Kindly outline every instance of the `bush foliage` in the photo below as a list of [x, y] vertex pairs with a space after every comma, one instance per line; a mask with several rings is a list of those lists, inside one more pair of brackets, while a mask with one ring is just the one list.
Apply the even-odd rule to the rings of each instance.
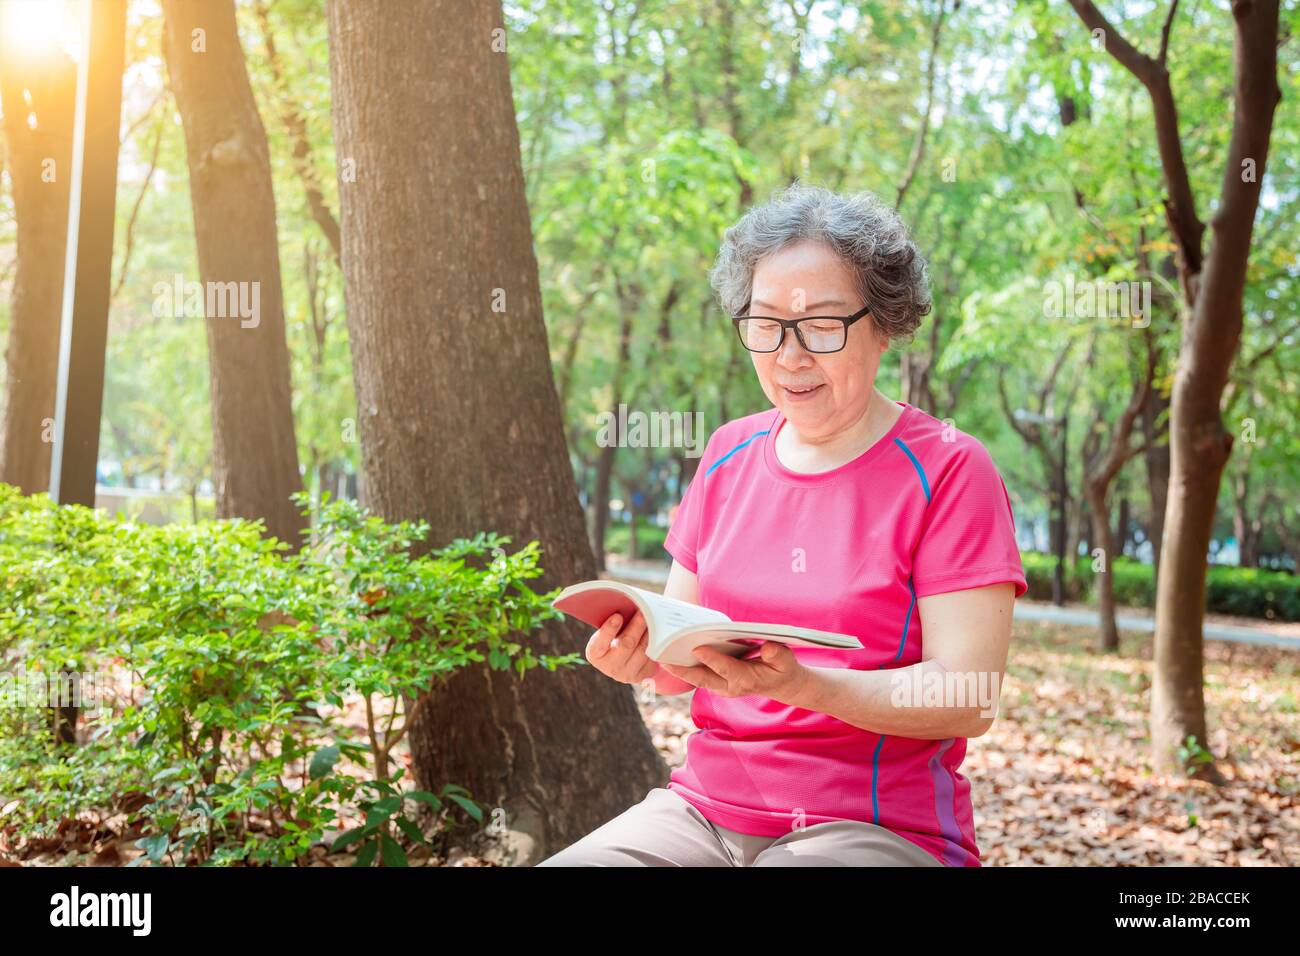
[[[536, 656], [519, 638], [558, 613], [525, 583], [541, 574], [537, 541], [507, 554], [509, 539], [485, 532], [414, 557], [429, 530], [425, 523], [387, 523], [349, 502], [325, 500], [316, 511], [311, 539], [298, 551], [265, 536], [258, 522], [226, 520], [189, 525], [138, 525], [0, 485], [0, 652], [11, 698], [0, 711], [0, 825], [27, 837], [49, 836], [71, 819], [124, 814], [149, 859], [155, 862], [294, 864], [338, 825], [341, 810], [365, 823], [339, 835], [335, 847], [358, 850], [358, 864], [403, 865], [408, 845], [427, 840], [421, 807], [482, 820], [482, 807], [454, 783], [436, 793], [406, 789], [389, 759], [431, 683], [480, 662], [524, 676], [530, 668], [569, 666], [582, 655]], [[16, 700], [13, 693], [48, 675], [78, 675], [88, 704], [78, 745], [60, 744], [52, 728], [50, 698]], [[361, 740], [342, 720], [344, 702], [364, 697], [367, 726]]]
[[[1211, 565], [1207, 577], [1206, 612], [1285, 621], [1300, 621], [1300, 577], [1292, 574], [1258, 569]], [[1155, 608], [1156, 584], [1153, 566], [1121, 557], [1113, 562], [1111, 570], [1116, 601], [1122, 605]], [[1050, 600], [1054, 557], [1036, 553], [1022, 553], [1022, 561], [1029, 589], [1027, 598]], [[1079, 557], [1066, 571], [1066, 589], [1069, 600], [1091, 601], [1095, 577], [1091, 558]]]

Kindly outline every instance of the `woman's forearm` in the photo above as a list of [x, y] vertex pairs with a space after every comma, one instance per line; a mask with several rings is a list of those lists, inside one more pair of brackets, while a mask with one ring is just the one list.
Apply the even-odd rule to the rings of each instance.
[[[979, 736], [987, 730], [996, 707], [998, 687], [996, 679], [957, 681], [936, 659], [897, 669], [869, 671], [842, 668], [806, 667], [806, 681], [787, 703], [813, 711], [827, 714], [852, 725], [879, 734], [925, 739]], [[959, 694], [943, 693], [944, 686], [962, 688]]]

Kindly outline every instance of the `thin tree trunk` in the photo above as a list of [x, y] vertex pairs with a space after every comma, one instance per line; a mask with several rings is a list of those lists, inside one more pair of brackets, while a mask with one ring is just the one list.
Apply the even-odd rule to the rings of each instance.
[[[16, 260], [12, 292], [3, 410], [0, 416], [0, 480], [30, 494], [47, 491], [49, 486], [67, 228], [76, 79], [75, 64], [60, 53], [38, 58], [0, 57], [0, 94], [4, 107], [4, 135], [7, 142], [16, 227]], [[24, 90], [30, 95], [30, 107], [24, 100]]]
[[[302, 489], [292, 411], [289, 357], [286, 343], [274, 197], [266, 135], [255, 104], [237, 32], [233, 0], [164, 0], [164, 51], [185, 134], [200, 277], [217, 307], [205, 318], [209, 351], [213, 438], [213, 473], [218, 517], [263, 518], [269, 533], [297, 547], [305, 521], [289, 497]], [[231, 308], [231, 298], [250, 308]]]
[[[1115, 551], [1113, 534], [1110, 525], [1105, 492], [1098, 484], [1089, 483], [1087, 490], [1091, 523], [1091, 554], [1095, 566], [1099, 558], [1102, 566], [1094, 572], [1094, 598], [1099, 619], [1098, 651], [1107, 652], [1117, 651], [1120, 645], [1115, 615], [1115, 603], [1112, 570], [1112, 562]], [[1101, 556], [1096, 555], [1096, 549], [1101, 549]]]
[[1154, 388], [1149, 392], [1143, 411], [1142, 426], [1146, 449], [1144, 456], [1151, 507], [1150, 523], [1147, 528], [1148, 539], [1151, 543], [1154, 572], [1158, 586], [1165, 515], [1168, 498], [1170, 467], [1170, 451], [1168, 441], [1158, 442], [1156, 437], [1168, 427], [1159, 425], [1159, 418], [1169, 407], [1169, 399]]
[[1249, 479], [1249, 467], [1241, 467], [1233, 479], [1233, 526], [1239, 549], [1239, 567], [1259, 567], [1259, 541], [1262, 529], [1262, 521], [1258, 516], [1252, 517], [1250, 512]]
[[[522, 169], [501, 6], [496, 0], [425, 0], [396, 3], [379, 17], [372, 2], [332, 0], [328, 8], [335, 139], [339, 160], [345, 297], [358, 405], [365, 502], [386, 517], [428, 520], [434, 545], [487, 529], [511, 536], [515, 546], [540, 539], [546, 573], [536, 587], [546, 589], [595, 577], [566, 446], [561, 409], [552, 373]], [[476, 665], [435, 686], [412, 722], [410, 737], [416, 781], [430, 790], [455, 782], [504, 814], [503, 859], [528, 865], [554, 853], [639, 800], [668, 776], [640, 717], [632, 691], [585, 666], [525, 677]], [[523, 638], [539, 653], [581, 652], [591, 628], [564, 620]]]
[[1280, 99], [1277, 77], [1278, 0], [1234, 0], [1230, 8], [1234, 23], [1233, 78], [1233, 118], [1208, 253], [1203, 247], [1205, 224], [1199, 218], [1184, 155], [1175, 98], [1166, 61], [1176, 2], [1168, 11], [1157, 57], [1143, 54], [1117, 32], [1090, 0], [1069, 0], [1088, 29], [1102, 31], [1107, 52], [1144, 84], [1150, 97], [1164, 183], [1166, 219], [1178, 253], [1179, 278], [1184, 298], [1184, 326], [1171, 403], [1171, 472], [1158, 587], [1152, 697], [1152, 755], [1157, 769], [1181, 767], [1218, 782], [1223, 778], [1210, 761], [1189, 764], [1184, 744], [1192, 737], [1201, 753], [1208, 751], [1203, 686], [1203, 626], [1208, 550], [1222, 474], [1234, 439], [1223, 425], [1221, 406], [1224, 389], [1240, 345], [1244, 291], [1254, 223], [1267, 162], [1275, 110]]
[[1119, 503], [1116, 530], [1116, 557], [1122, 556], [1126, 553], [1130, 539], [1129, 530], [1131, 522], [1131, 512], [1130, 499], [1126, 493], [1120, 497]]
[[330, 247], [335, 263], [339, 263], [341, 243], [337, 219], [326, 201], [320, 179], [312, 160], [311, 146], [306, 123], [295, 102], [281, 64], [270, 19], [270, 12], [266, 0], [260, 0], [252, 7], [262, 34], [267, 64], [279, 102], [281, 122], [292, 145], [292, 156], [295, 170], [302, 183], [310, 215], [321, 230]]
[[636, 498], [638, 491], [632, 484], [625, 483], [626, 492], [628, 496], [629, 528], [630, 533], [627, 557], [630, 561], [635, 561], [638, 556], [637, 537], [637, 513]]
[[[614, 467], [618, 449], [617, 441], [622, 436], [614, 435], [615, 442], [601, 448], [597, 465], [593, 504], [592, 550], [597, 571], [602, 572], [606, 570], [605, 553], [605, 542], [609, 520], [609, 503], [611, 496]], [[615, 279], [622, 305], [617, 359], [613, 379], [611, 413], [617, 422], [621, 402], [625, 396], [622, 384], [629, 361], [633, 306], [620, 281]]]
[[1112, 429], [1104, 428], [1104, 413], [1099, 413], [1083, 444], [1084, 490], [1089, 508], [1091, 532], [1088, 551], [1094, 563], [1094, 596], [1099, 616], [1099, 650], [1103, 652], [1118, 651], [1119, 641], [1115, 613], [1113, 565], [1117, 552], [1111, 521], [1109, 497], [1112, 486], [1126, 463], [1142, 449], [1130, 446], [1130, 440], [1155, 375], [1154, 356], [1149, 355], [1145, 372], [1134, 385], [1131, 398]]

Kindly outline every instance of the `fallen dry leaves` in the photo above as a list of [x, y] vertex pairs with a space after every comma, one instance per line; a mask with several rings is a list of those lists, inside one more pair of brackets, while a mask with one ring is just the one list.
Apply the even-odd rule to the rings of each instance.
[[[970, 740], [962, 772], [971, 782], [977, 838], [985, 865], [1147, 866], [1152, 865], [1300, 865], [1300, 716], [1297, 712], [1297, 653], [1289, 650], [1207, 641], [1205, 687], [1211, 750], [1227, 783], [1222, 787], [1152, 773], [1149, 754], [1151, 635], [1124, 636], [1120, 655], [1099, 656], [1090, 649], [1095, 634], [1088, 628], [1017, 621], [997, 719], [987, 735]], [[58, 838], [24, 848], [21, 865], [125, 865], [142, 854], [133, 842], [141, 835], [126, 824], [133, 795], [125, 793], [120, 815], [105, 821], [64, 821]], [[640, 707], [654, 744], [671, 767], [681, 765], [692, 725], [689, 694], [673, 697], [640, 696]], [[412, 853], [412, 866], [483, 866], [491, 864], [457, 846], [444, 859], [424, 851]], [[310, 866], [349, 866], [352, 854], [329, 854], [318, 845], [303, 863]], [[365, 721], [360, 699], [350, 700], [343, 720], [359, 734]], [[410, 752], [402, 745], [393, 755], [409, 771]], [[0, 865], [16, 865], [0, 846]]]

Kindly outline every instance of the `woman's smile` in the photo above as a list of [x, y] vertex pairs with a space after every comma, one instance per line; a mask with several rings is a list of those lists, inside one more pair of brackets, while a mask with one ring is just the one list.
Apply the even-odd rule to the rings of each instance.
[[815, 385], [793, 386], [781, 386], [786, 396], [787, 400], [795, 402], [802, 402], [809, 401], [820, 395], [824, 384], [813, 384]]

